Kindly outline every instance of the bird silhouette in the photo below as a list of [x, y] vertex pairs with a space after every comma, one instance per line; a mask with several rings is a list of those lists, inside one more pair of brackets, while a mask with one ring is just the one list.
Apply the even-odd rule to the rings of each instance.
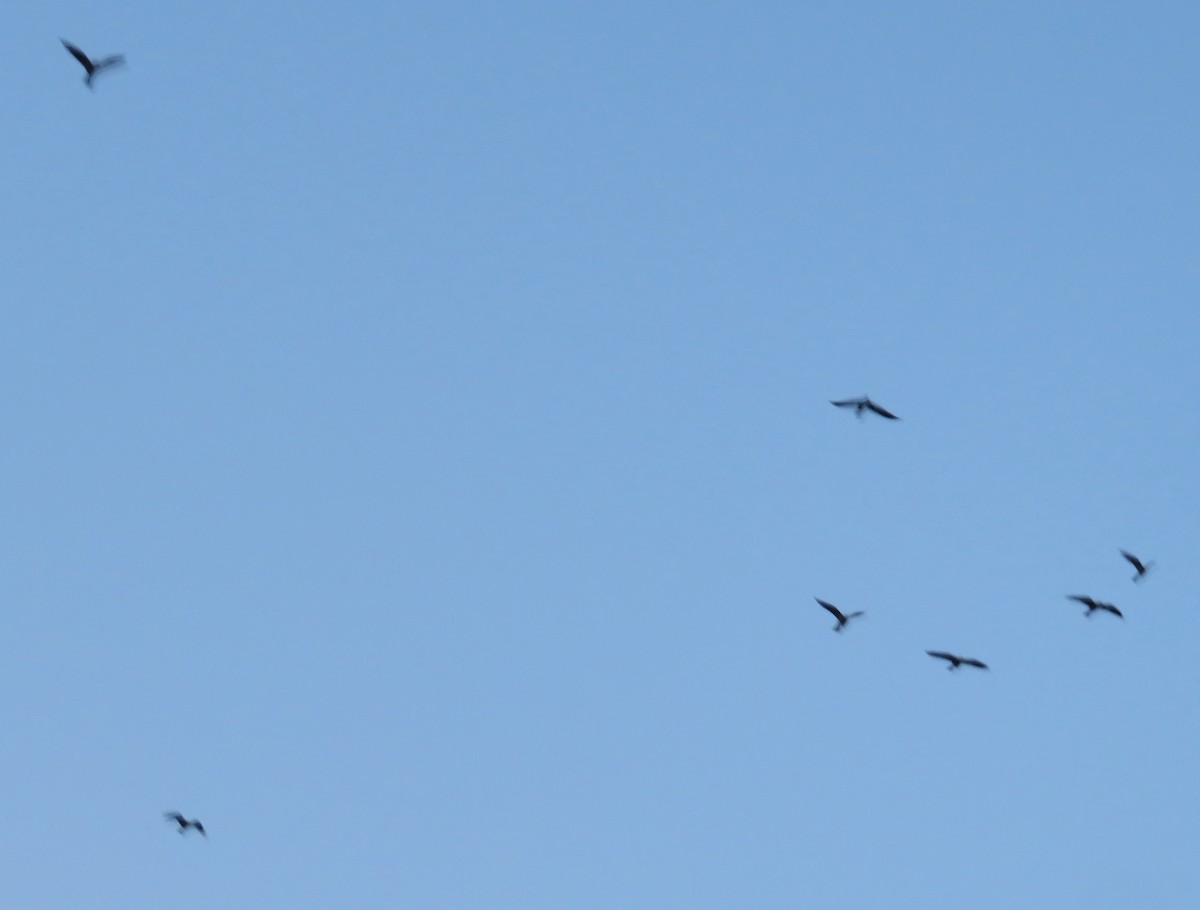
[[927, 650], [927, 654], [932, 657], [945, 660], [949, 662], [948, 669], [952, 671], [957, 669], [960, 665], [965, 665], [987, 670], [989, 666], [977, 659], [963, 657], [947, 652]]
[[852, 619], [864, 615], [864, 611], [856, 611], [848, 614], [844, 614], [834, 605], [818, 598], [814, 598], [820, 606], [831, 613], [837, 620], [837, 625], [832, 629], [836, 632], [840, 632], [848, 623]]
[[178, 826], [178, 834], [184, 835], [189, 828], [193, 828], [206, 837], [206, 832], [204, 827], [198, 819], [189, 820], [181, 814], [177, 812], [164, 812], [164, 817], [168, 820], [176, 822]]
[[1143, 579], [1153, 565], [1153, 561], [1144, 562], [1134, 555], [1124, 550], [1120, 550], [1123, 557], [1133, 565], [1137, 573], [1132, 580], [1138, 582]]
[[1090, 618], [1096, 610], [1108, 612], [1118, 617], [1123, 619], [1123, 615], [1120, 610], [1113, 605], [1109, 603], [1097, 601], [1090, 597], [1081, 595], [1068, 595], [1067, 598], [1078, 602], [1084, 605], [1088, 609], [1085, 615]]
[[857, 417], [862, 417], [867, 410], [871, 411], [885, 418], [892, 420], [900, 420], [897, 416], [865, 397], [855, 398], [830, 402], [835, 406], [843, 408], [853, 408]]
[[110, 56], [99, 60], [92, 60], [78, 47], [60, 38], [63, 45], [81, 64], [86, 70], [84, 81], [89, 88], [93, 88], [93, 80], [100, 73], [106, 70], [123, 64], [124, 56], [119, 54]]

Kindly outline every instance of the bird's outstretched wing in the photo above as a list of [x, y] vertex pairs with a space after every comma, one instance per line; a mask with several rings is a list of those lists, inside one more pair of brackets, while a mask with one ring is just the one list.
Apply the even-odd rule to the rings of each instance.
[[1130, 562], [1140, 575], [1147, 571], [1145, 565], [1136, 556], [1126, 551], [1122, 550], [1120, 551], [1124, 558]]
[[84, 67], [89, 74], [93, 72], [95, 68], [94, 64], [82, 50], [65, 40], [60, 38], [60, 40], [64, 46]]
[[831, 401], [831, 404], [840, 407], [858, 407], [862, 406], [866, 403], [866, 399], [862, 398], [855, 398], [836, 401]]
[[930, 656], [935, 658], [942, 659], [952, 662], [952, 663], [958, 660], [957, 656], [946, 652], [927, 650], [926, 653]]
[[207, 837], [207, 833], [202, 823], [197, 819], [188, 819], [180, 813], [176, 812], [163, 812], [164, 818], [174, 822], [179, 826], [178, 833], [183, 836], [189, 828], [193, 828], [199, 832], [202, 836]]
[[896, 415], [867, 399], [865, 403], [868, 408], [877, 414], [888, 419], [895, 420], [900, 420]]
[[1118, 608], [1111, 604], [1105, 603], [1097, 603], [1096, 608], [1110, 613], [1118, 617], [1123, 619], [1123, 614]]
[[814, 598], [821, 606], [832, 614], [840, 623], [844, 623], [847, 618], [837, 607], [830, 603], [822, 600], [818, 598]]
[[845, 619], [848, 620], [865, 615], [865, 611], [855, 611], [845, 615]]
[[1097, 602], [1092, 598], [1088, 596], [1076, 595], [1067, 595], [1067, 599], [1076, 601], [1092, 609], [1097, 608]]
[[123, 55], [118, 54], [107, 57], [102, 60], [97, 61], [93, 64], [96, 70], [106, 69], [123, 64], [125, 59]]
[[987, 664], [976, 659], [970, 658], [964, 658], [960, 661], [964, 664], [982, 669], [989, 669]]

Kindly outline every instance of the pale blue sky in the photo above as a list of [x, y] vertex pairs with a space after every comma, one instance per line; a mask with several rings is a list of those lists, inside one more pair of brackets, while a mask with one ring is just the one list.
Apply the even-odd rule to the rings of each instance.
[[[1, 902], [13, 908], [390, 908], [561, 910], [910, 907], [1191, 908], [1198, 906], [1200, 485], [1197, 47], [1200, 11], [1186, 3], [610, 3], [49, 3], [18, 3], [4, 15], [4, 317], [0, 340], [0, 601], [4, 606], [0, 759]], [[58, 38], [129, 62], [88, 92]], [[828, 400], [868, 393], [904, 420], [856, 420]], [[947, 673], [924, 649], [949, 649], [989, 661], [992, 671]], [[169, 808], [203, 819], [211, 838], [178, 838], [158, 815]], [[1128, 617], [1084, 619], [1071, 592], [1115, 601]], [[840, 636], [813, 596], [868, 614]], [[1160, 563], [1137, 587], [1121, 546]]]

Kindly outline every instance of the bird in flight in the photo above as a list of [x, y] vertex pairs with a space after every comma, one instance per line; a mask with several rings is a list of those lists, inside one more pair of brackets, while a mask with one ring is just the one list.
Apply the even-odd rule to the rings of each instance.
[[65, 48], [79, 61], [86, 71], [84, 80], [89, 89], [93, 87], [93, 81], [96, 75], [106, 70], [123, 64], [124, 56], [119, 54], [110, 56], [99, 60], [92, 60], [80, 49], [64, 39], [60, 39]]
[[945, 660], [949, 662], [948, 670], [954, 671], [961, 665], [965, 665], [974, 667], [985, 670], [989, 669], [986, 664], [976, 659], [963, 657], [947, 652], [927, 650], [927, 654], [932, 657]]
[[1135, 582], [1140, 581], [1148, 572], [1150, 568], [1154, 565], [1153, 561], [1144, 562], [1134, 555], [1126, 551], [1120, 550], [1123, 557], [1132, 564], [1137, 574], [1131, 579]]
[[1078, 602], [1084, 605], [1087, 609], [1086, 616], [1091, 617], [1096, 610], [1108, 612], [1118, 617], [1123, 619], [1123, 615], [1120, 610], [1110, 603], [1101, 602], [1097, 601], [1090, 597], [1079, 595], [1068, 595], [1067, 598]]
[[188, 819], [178, 812], [164, 812], [164, 817], [168, 820], [176, 822], [179, 827], [177, 832], [183, 836], [189, 828], [193, 828], [206, 837], [206, 832], [204, 827], [198, 819]]
[[813, 598], [817, 600], [818, 604], [831, 613], [837, 620], [837, 625], [832, 629], [838, 633], [844, 628], [851, 619], [864, 615], [864, 611], [856, 611], [848, 614], [844, 614], [834, 605], [818, 598]]
[[848, 399], [837, 401], [830, 401], [834, 406], [845, 408], [854, 408], [856, 416], [861, 418], [868, 410], [890, 420], [900, 419], [894, 414], [873, 402], [866, 396], [859, 398]]

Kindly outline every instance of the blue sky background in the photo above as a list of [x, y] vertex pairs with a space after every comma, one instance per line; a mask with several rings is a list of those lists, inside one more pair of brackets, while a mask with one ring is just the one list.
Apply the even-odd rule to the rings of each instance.
[[[733, 3], [19, 3], [4, 13], [3, 329], [0, 333], [0, 600], [4, 605], [0, 758], [0, 891], [11, 908], [660, 908], [915, 907], [1193, 908], [1198, 905], [1199, 487], [1197, 10], [1193, 4]], [[129, 63], [87, 92], [59, 37]], [[904, 419], [858, 421], [828, 401], [868, 393]], [[950, 649], [989, 661], [992, 671], [947, 673], [924, 649]], [[172, 808], [203, 819], [211, 837], [179, 839], [158, 815]], [[1071, 592], [1115, 601], [1128, 618], [1083, 618]], [[868, 614], [840, 636], [813, 596]], [[1133, 585], [1120, 546], [1160, 562], [1145, 585]]]

